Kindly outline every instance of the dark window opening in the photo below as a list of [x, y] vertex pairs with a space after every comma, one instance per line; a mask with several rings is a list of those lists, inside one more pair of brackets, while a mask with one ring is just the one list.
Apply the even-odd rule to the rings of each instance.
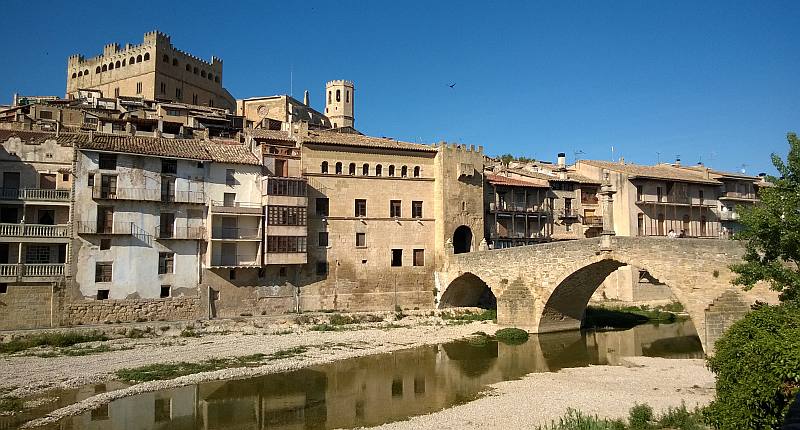
[[375, 169], [375, 175], [378, 176], [382, 176], [382, 165], [378, 164]]
[[326, 275], [328, 272], [328, 263], [326, 262], [317, 262], [316, 265], [316, 274], [319, 275]]
[[402, 249], [392, 249], [391, 252], [391, 266], [394, 267], [398, 267], [402, 266]]
[[365, 199], [357, 199], [355, 200], [354, 215], [356, 217], [366, 217], [367, 211], [367, 204]]
[[99, 156], [99, 168], [109, 170], [116, 170], [117, 162], [117, 158], [116, 154], [110, 154], [101, 153]]
[[8, 285], [5, 283], [0, 283], [0, 294], [6, 294], [8, 291]]
[[356, 167], [355, 163], [350, 163], [349, 166], [349, 175], [354, 176], [355, 176], [356, 172]]
[[328, 163], [327, 161], [323, 161], [321, 164], [321, 173], [326, 174], [328, 173]]
[[335, 174], [339, 175], [342, 174], [342, 164], [341, 162], [337, 162], [335, 166]]
[[423, 202], [421, 201], [412, 201], [412, 218], [422, 218], [423, 216]]
[[110, 290], [106, 289], [101, 289], [103, 290], [97, 290], [96, 300], [105, 300], [109, 299], [109, 296]]
[[316, 198], [315, 207], [315, 211], [317, 216], [329, 216], [329, 198]]
[[356, 233], [356, 237], [355, 244], [356, 247], [366, 247], [366, 234], [364, 233]]
[[162, 298], [166, 298], [171, 297], [171, 286], [169, 285], [162, 285], [160, 288], [160, 297]]
[[111, 239], [106, 239], [101, 239], [100, 242], [100, 250], [107, 250], [111, 248]]
[[160, 252], [159, 255], [158, 274], [169, 274], [174, 272], [174, 253], [168, 252]]
[[236, 271], [235, 269], [231, 269], [229, 272], [229, 280], [235, 280], [236, 278]]
[[[111, 282], [112, 278], [112, 263], [96, 263], [95, 282]], [[99, 290], [98, 293], [99, 296]]]
[[399, 218], [402, 216], [401, 209], [401, 201], [399, 200], [390, 200], [390, 217], [393, 218]]
[[327, 247], [329, 243], [329, 239], [328, 232], [319, 232], [318, 235], [318, 246], [323, 247]]
[[425, 265], [424, 260], [425, 262], [424, 255], [424, 249], [414, 249], [413, 254], [413, 265], [416, 266], [423, 266]]
[[177, 160], [173, 159], [161, 159], [161, 172], [164, 174], [177, 174]]

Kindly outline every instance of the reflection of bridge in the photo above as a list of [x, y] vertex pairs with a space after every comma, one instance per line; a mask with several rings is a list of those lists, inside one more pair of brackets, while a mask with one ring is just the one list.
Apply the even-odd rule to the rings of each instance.
[[762, 286], [746, 293], [729, 283], [734, 277], [728, 266], [740, 260], [744, 250], [737, 241], [696, 239], [673, 239], [653, 237], [605, 237], [611, 241], [603, 243], [597, 238], [451, 255], [446, 266], [437, 274], [440, 306], [474, 306], [488, 287], [497, 298], [498, 322], [503, 325], [522, 327], [537, 333], [579, 329], [587, 302], [606, 277], [621, 266], [630, 265], [646, 270], [653, 276], [670, 287], [675, 296], [685, 307], [696, 327], [703, 346], [706, 351], [727, 327], [746, 313], [750, 304], [757, 300], [773, 302], [777, 295]]

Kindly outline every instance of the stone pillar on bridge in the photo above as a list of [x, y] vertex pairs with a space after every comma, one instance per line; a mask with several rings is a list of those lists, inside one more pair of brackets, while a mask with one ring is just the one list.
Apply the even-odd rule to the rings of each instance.
[[599, 194], [600, 194], [602, 200], [603, 216], [603, 228], [600, 234], [601, 238], [600, 246], [602, 251], [612, 251], [611, 237], [615, 235], [613, 213], [613, 196], [616, 192], [610, 182], [609, 176], [609, 172], [605, 170], [604, 177]]

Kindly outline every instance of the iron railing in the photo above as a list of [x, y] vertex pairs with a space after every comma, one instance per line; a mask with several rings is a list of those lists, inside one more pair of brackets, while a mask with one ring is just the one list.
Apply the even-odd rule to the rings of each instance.
[[158, 189], [109, 187], [95, 187], [92, 191], [92, 197], [96, 199], [125, 200], [164, 202], [205, 204], [205, 193], [202, 191], [177, 191], [166, 193]]
[[160, 227], [155, 229], [155, 234], [153, 235], [159, 239], [176, 239], [199, 240], [205, 239], [206, 235], [206, 231], [205, 227], [178, 227], [168, 230], [162, 230]]

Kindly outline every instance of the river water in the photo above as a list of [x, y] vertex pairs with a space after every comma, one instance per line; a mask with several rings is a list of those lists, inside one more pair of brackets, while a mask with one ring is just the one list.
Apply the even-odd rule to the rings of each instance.
[[[530, 373], [556, 371], [563, 368], [602, 364], [617, 365], [622, 357], [639, 355], [672, 358], [703, 358], [702, 348], [691, 321], [670, 324], [644, 325], [622, 331], [580, 331], [535, 335], [521, 345], [508, 345], [491, 340], [482, 342], [459, 341], [340, 361], [290, 372], [240, 380], [217, 381], [132, 396], [114, 401], [98, 409], [66, 419], [48, 428], [59, 429], [128, 430], [172, 429], [179, 430], [211, 429], [228, 430], [251, 429], [318, 429], [349, 428], [378, 425], [440, 410], [470, 401], [480, 395], [489, 384], [519, 378]], [[67, 400], [77, 401], [95, 393], [85, 391]]]

